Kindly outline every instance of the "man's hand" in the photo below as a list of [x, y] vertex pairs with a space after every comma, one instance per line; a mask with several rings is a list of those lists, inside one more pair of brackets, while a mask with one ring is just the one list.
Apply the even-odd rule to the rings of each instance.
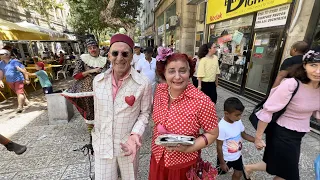
[[224, 171], [224, 172], [228, 172], [229, 170], [229, 168], [225, 162], [224, 163], [220, 163], [220, 169]]
[[134, 134], [130, 136], [129, 137], [126, 143], [125, 144], [121, 143], [120, 144], [121, 148], [124, 152], [125, 154], [123, 155], [128, 156], [132, 157], [131, 158], [131, 161], [134, 162], [136, 154], [138, 150], [141, 146], [142, 145], [141, 143], [141, 139], [138, 134]]
[[4, 88], [4, 84], [2, 80], [0, 80], [0, 88]]
[[25, 84], [29, 85], [30, 84], [30, 80], [25, 80], [25, 82], [24, 80]]
[[99, 73], [103, 70], [100, 68], [94, 68], [96, 69], [92, 69], [91, 68], [90, 73]]
[[16, 69], [21, 72], [24, 73], [26, 73], [26, 69], [24, 69], [18, 66], [16, 66]]

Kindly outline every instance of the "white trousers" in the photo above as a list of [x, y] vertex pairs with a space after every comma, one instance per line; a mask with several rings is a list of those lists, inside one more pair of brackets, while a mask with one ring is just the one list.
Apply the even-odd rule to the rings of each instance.
[[131, 162], [130, 156], [121, 156], [115, 157], [112, 159], [101, 158], [97, 155], [95, 155], [95, 180], [118, 180], [118, 167], [119, 167], [122, 180], [137, 180], [138, 164], [137, 158], [139, 158], [139, 153], [137, 153], [134, 163]]

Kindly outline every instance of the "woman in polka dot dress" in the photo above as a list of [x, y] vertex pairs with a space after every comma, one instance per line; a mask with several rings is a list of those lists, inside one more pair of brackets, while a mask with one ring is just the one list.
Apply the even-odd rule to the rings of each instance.
[[[157, 64], [157, 72], [159, 76], [166, 80], [166, 83], [159, 84], [156, 90], [154, 100], [153, 119], [155, 124], [152, 141], [152, 152], [150, 166], [149, 180], [187, 180], [186, 173], [197, 161], [199, 156], [198, 151], [203, 148], [211, 144], [217, 139], [218, 133], [218, 127], [217, 117], [214, 104], [206, 95], [189, 82], [189, 78], [193, 75], [195, 63], [185, 54], [173, 53], [166, 48], [158, 49]], [[179, 145], [175, 147], [167, 147], [156, 145], [154, 140], [160, 135], [170, 133], [197, 137], [194, 145], [189, 146]], [[201, 128], [205, 131], [202, 135], [198, 133]]]

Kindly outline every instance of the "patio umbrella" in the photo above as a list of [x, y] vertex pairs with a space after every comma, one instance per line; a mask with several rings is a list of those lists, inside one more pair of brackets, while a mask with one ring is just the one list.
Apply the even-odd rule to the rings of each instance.
[[48, 34], [28, 28], [25, 28], [18, 25], [14, 23], [1, 19], [0, 20], [0, 40], [50, 40], [50, 38]]

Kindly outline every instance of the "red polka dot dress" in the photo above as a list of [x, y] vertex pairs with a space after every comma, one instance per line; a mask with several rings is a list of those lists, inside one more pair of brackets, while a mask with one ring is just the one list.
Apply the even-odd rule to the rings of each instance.
[[[198, 152], [188, 153], [176, 152], [178, 151], [168, 152], [165, 147], [156, 145], [155, 140], [160, 134], [156, 128], [160, 124], [166, 128], [171, 133], [191, 136], [198, 137], [201, 128], [207, 131], [212, 130], [218, 126], [217, 116], [214, 104], [210, 99], [210, 98], [196, 88], [191, 84], [189, 84], [184, 92], [168, 106], [169, 99], [168, 88], [168, 84], [159, 84], [155, 93], [154, 101], [153, 118], [155, 124], [153, 132], [152, 143], [152, 154], [150, 168], [149, 180], [154, 180], [185, 179], [185, 173], [193, 164], [197, 162], [198, 156]], [[180, 167], [184, 171], [177, 171]], [[174, 169], [174, 172], [170, 173], [170, 169]], [[169, 171], [169, 172], [158, 172], [164, 170]], [[175, 172], [175, 176], [171, 174]]]

